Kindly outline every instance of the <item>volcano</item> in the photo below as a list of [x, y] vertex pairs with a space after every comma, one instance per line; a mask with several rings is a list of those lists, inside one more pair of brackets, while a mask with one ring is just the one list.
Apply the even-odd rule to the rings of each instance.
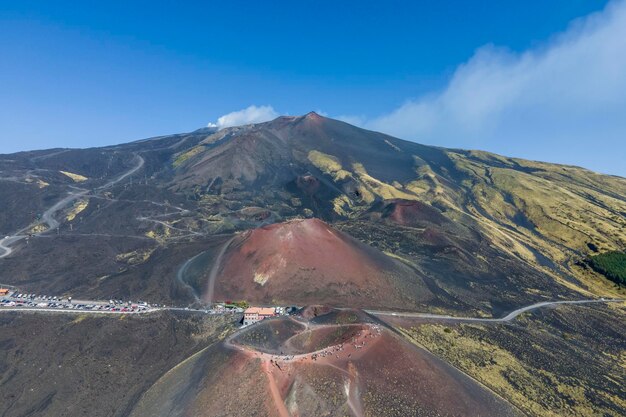
[[[624, 297], [624, 289], [588, 266], [589, 256], [626, 248], [626, 180], [575, 167], [518, 159], [488, 153], [421, 145], [310, 113], [252, 125], [194, 131], [101, 148], [46, 150], [0, 156], [0, 245], [0, 282], [23, 293], [73, 297], [80, 300], [140, 300], [179, 308], [158, 316], [131, 315], [90, 320], [88, 311], [56, 320], [50, 312], [3, 311], [0, 363], [0, 415], [58, 415], [79, 405], [90, 416], [345, 416], [518, 415], [516, 406], [531, 415], [624, 415], [623, 389], [615, 362], [624, 350], [624, 306], [568, 308], [553, 316], [543, 311], [528, 312], [511, 323], [448, 323], [446, 317], [502, 317], [519, 308], [544, 301]], [[296, 318], [278, 317], [236, 332], [237, 314], [204, 314], [210, 303], [240, 299], [256, 305], [309, 306]], [[405, 317], [386, 326], [368, 314], [384, 317]], [[123, 378], [110, 378], [115, 361]], [[113, 331], [115, 344], [99, 340]], [[406, 313], [430, 313], [425, 320]], [[467, 375], [440, 359], [447, 359]], [[56, 377], [60, 368], [68, 378]]]
[[[609, 282], [580, 262], [596, 252], [622, 250], [626, 245], [626, 179], [593, 173], [582, 168], [522, 160], [478, 151], [469, 151], [421, 145], [357, 127], [312, 113], [301, 116], [284, 116], [268, 122], [217, 130], [204, 128], [189, 133], [159, 137], [106, 148], [25, 152], [0, 158], [3, 177], [12, 179], [0, 184], [0, 228], [5, 236], [35, 234], [28, 244], [20, 238], [12, 240], [10, 251], [0, 246], [0, 280], [10, 285], [28, 285], [35, 291], [70, 291], [81, 297], [149, 298], [164, 303], [189, 303], [199, 300], [249, 299], [254, 302], [327, 303], [335, 306], [441, 310], [498, 315], [513, 308], [543, 300], [589, 294], [616, 295]], [[189, 278], [178, 272], [193, 257], [200, 256], [187, 268]], [[41, 215], [52, 209], [54, 221]], [[89, 255], [87, 266], [76, 261]], [[57, 234], [47, 229], [59, 222]], [[55, 209], [65, 199], [71, 203]]]
[[514, 417], [524, 415], [514, 407], [478, 383], [424, 350], [408, 343], [384, 325], [356, 310], [331, 311], [311, 321], [300, 317], [268, 320], [239, 332], [226, 340], [201, 352], [166, 374], [149, 389], [131, 413], [131, 417], [146, 417], [156, 415], [209, 417], [243, 415], [275, 417], [306, 416], [386, 416], [395, 417], [440, 415]]
[[417, 272], [402, 263], [332, 227], [318, 219], [301, 219], [266, 226], [242, 233], [231, 242], [223, 258], [223, 264], [214, 284], [214, 298], [220, 300], [243, 298], [254, 303], [270, 304], [277, 303], [303, 305], [319, 302], [329, 305], [377, 308], [406, 308], [426, 303], [433, 297]]

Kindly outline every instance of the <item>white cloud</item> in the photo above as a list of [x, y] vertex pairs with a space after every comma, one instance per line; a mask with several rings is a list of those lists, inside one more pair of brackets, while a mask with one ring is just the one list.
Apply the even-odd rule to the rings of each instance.
[[[478, 49], [472, 58], [458, 67], [444, 89], [410, 100], [389, 113], [370, 119], [357, 115], [342, 115], [333, 117], [355, 125], [391, 134], [398, 137], [441, 146], [485, 150], [512, 156], [580, 165], [599, 171], [626, 176], [626, 61], [626, 0], [612, 1], [604, 10], [573, 22], [566, 31], [540, 46], [518, 53], [491, 45]], [[270, 120], [278, 116], [271, 106], [251, 107], [222, 116], [212, 125], [220, 128]]]
[[259, 123], [275, 119], [279, 114], [274, 110], [272, 106], [258, 106], [253, 105], [241, 110], [232, 112], [219, 117], [216, 123], [209, 123], [207, 127], [216, 127], [220, 129], [228, 127], [244, 125], [248, 124]]
[[574, 22], [565, 32], [545, 45], [518, 54], [492, 46], [481, 47], [469, 61], [458, 67], [448, 84], [442, 91], [409, 101], [388, 114], [358, 124], [403, 138], [450, 147], [478, 148], [527, 157], [582, 164], [602, 171], [602, 151], [607, 164], [614, 163], [626, 166], [626, 32], [626, 1], [611, 2], [605, 10]]

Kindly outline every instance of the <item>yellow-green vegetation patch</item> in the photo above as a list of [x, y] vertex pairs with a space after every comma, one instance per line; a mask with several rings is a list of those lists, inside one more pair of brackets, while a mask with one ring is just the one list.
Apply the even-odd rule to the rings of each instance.
[[404, 190], [418, 196], [420, 200], [424, 200], [454, 209], [458, 209], [458, 204], [455, 200], [455, 192], [448, 187], [443, 185], [438, 176], [422, 159], [414, 155], [415, 168], [416, 172], [416, 178], [403, 186]]
[[[540, 337], [525, 341], [525, 355], [516, 356], [506, 343], [500, 346], [500, 337], [509, 337], [515, 340], [516, 334], [496, 337], [484, 325], [468, 324], [446, 326], [439, 324], [421, 324], [416, 327], [400, 329], [410, 340], [444, 359], [493, 390], [530, 415], [555, 417], [562, 416], [614, 415], [614, 411], [589, 400], [589, 395], [604, 396], [614, 403], [625, 402], [614, 395], [599, 388], [588, 386], [585, 380], [577, 378], [578, 373], [567, 374], [553, 371], [559, 367], [544, 369], [527, 359], [555, 353], [545, 348], [553, 345], [540, 342]], [[563, 333], [564, 342], [573, 336]], [[528, 319], [522, 319], [524, 323], [529, 323]], [[536, 334], [542, 334], [540, 328]], [[619, 378], [618, 374], [611, 376]]]
[[28, 233], [33, 234], [45, 232], [48, 229], [46, 225], [42, 223], [40, 223], [35, 225], [28, 230]]
[[313, 150], [308, 153], [308, 160], [321, 171], [332, 176], [335, 181], [341, 181], [351, 176], [351, 173], [343, 169], [339, 159], [334, 156], [320, 152], [321, 151]]
[[51, 184], [49, 184], [40, 178], [35, 178], [28, 176], [24, 181], [28, 184], [34, 184], [38, 187], [41, 188], [45, 188], [50, 185]]
[[[482, 163], [460, 158], [456, 158], [457, 167], [469, 173], [477, 179], [482, 186], [472, 191], [482, 207], [499, 220], [517, 226], [513, 214], [523, 212], [530, 222], [547, 238], [577, 250], [587, 250], [586, 244], [590, 242], [601, 248], [612, 250], [623, 246], [626, 241], [623, 231], [626, 226], [626, 218], [615, 213], [626, 211], [626, 202], [596, 190], [603, 189], [619, 192], [626, 192], [626, 181], [610, 180], [610, 187], [603, 181], [599, 185], [591, 173], [580, 169], [556, 165], [536, 163], [520, 160], [514, 160], [519, 165], [524, 165], [541, 170], [531, 174], [517, 169], [502, 167], [486, 167]], [[488, 160], [498, 159], [513, 164], [507, 159], [488, 154], [484, 158]], [[485, 187], [494, 191], [490, 194], [485, 194]]]
[[350, 213], [352, 207], [352, 203], [348, 197], [343, 194], [333, 199], [333, 210], [338, 214], [342, 216], [348, 217]]
[[359, 179], [365, 187], [371, 197], [365, 199], [365, 193], [363, 200], [368, 203], [374, 202], [374, 195], [378, 196], [385, 200], [398, 198], [401, 199], [414, 200], [416, 199], [416, 195], [397, 188], [392, 185], [379, 180], [369, 175], [364, 166], [360, 163], [354, 163], [352, 166]]
[[144, 263], [147, 261], [155, 250], [155, 248], [148, 248], [150, 249], [138, 250], [120, 254], [116, 255], [116, 261], [125, 263], [131, 265], [136, 265]]
[[75, 182], [83, 182], [87, 180], [88, 180], [88, 178], [82, 175], [66, 171], [64, 171], [60, 170], [59, 172], [64, 175], [68, 177], [74, 181]]
[[496, 162], [511, 166], [513, 165], [510, 159], [506, 157], [484, 151], [476, 150], [472, 150], [468, 152], [470, 156], [483, 160], [492, 162]]
[[83, 321], [88, 318], [87, 314], [80, 314], [70, 323], [75, 324], [77, 324]]
[[150, 238], [155, 240], [156, 241], [161, 245], [165, 244], [167, 240], [171, 235], [171, 229], [168, 227], [164, 227], [157, 229], [148, 231], [145, 235]]
[[[355, 189], [355, 193], [358, 197], [360, 203], [370, 204], [374, 202], [377, 197], [384, 200], [396, 198], [414, 200], [418, 197], [410, 190], [403, 187], [399, 182], [395, 181], [391, 184], [386, 183], [375, 178], [368, 174], [362, 163], [352, 163], [352, 172], [345, 169], [338, 158], [332, 155], [326, 154], [316, 150], [313, 150], [308, 153], [308, 158], [311, 163], [323, 172], [333, 177], [334, 181], [342, 181], [350, 178], [356, 180]], [[343, 216], [348, 216], [353, 207], [353, 201], [346, 196], [339, 196], [333, 201], [334, 211]]]
[[[590, 243], [601, 251], [618, 250], [626, 246], [626, 218], [618, 213], [626, 213], [626, 202], [614, 196], [626, 194], [626, 183], [623, 179], [601, 176], [579, 168], [513, 159], [478, 151], [469, 152], [469, 156], [449, 150], [448, 155], [458, 169], [468, 177], [462, 183], [471, 198], [465, 209], [485, 226], [484, 230], [497, 247], [532, 264], [547, 273], [564, 286], [582, 293], [609, 296], [615, 292], [604, 285], [598, 284], [598, 278], [581, 268], [576, 268], [573, 260], [582, 253], [590, 253]], [[568, 265], [582, 285], [563, 279], [554, 271], [560, 269], [559, 265]], [[413, 185], [416, 192], [426, 187], [422, 181]], [[550, 259], [554, 266], [548, 268], [543, 260]], [[537, 252], [530, 252], [526, 247], [533, 247]]]
[[322, 171], [328, 173], [338, 171], [343, 168], [341, 164], [337, 158], [331, 155], [326, 154], [316, 150], [311, 150], [308, 154], [309, 161]]
[[383, 251], [386, 255], [395, 259], [414, 268], [418, 269], [419, 268], [414, 262], [410, 260], [393, 253], [389, 251]]
[[68, 213], [66, 216], [66, 221], [71, 221], [75, 219], [77, 215], [86, 209], [88, 205], [89, 201], [85, 199], [86, 200], [80, 200], [74, 203], [73, 207], [72, 208]]
[[261, 285], [262, 286], [264, 286], [267, 281], [269, 280], [270, 276], [268, 273], [263, 273], [255, 272], [253, 279], [254, 282]]
[[176, 154], [173, 164], [173, 167], [176, 168], [183, 164], [184, 162], [197, 155], [203, 152], [206, 148], [205, 146], [199, 145], [194, 147], [187, 151]]
[[417, 178], [405, 185], [406, 189], [415, 194], [432, 199], [440, 198], [446, 194], [446, 190], [441, 184], [431, 167], [425, 163], [422, 159], [414, 155], [413, 157], [416, 169]]

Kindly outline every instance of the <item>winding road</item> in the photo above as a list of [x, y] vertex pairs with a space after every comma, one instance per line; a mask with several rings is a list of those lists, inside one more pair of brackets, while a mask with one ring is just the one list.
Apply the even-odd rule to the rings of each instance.
[[[575, 305], [584, 304], [601, 303], [624, 302], [624, 299], [588, 299], [589, 300], [553, 301], [541, 302], [520, 308], [513, 311], [501, 318], [490, 318], [460, 317], [422, 313], [400, 312], [365, 310], [368, 314], [376, 316], [384, 315], [398, 317], [422, 318], [445, 321], [470, 321], [475, 322], [498, 323], [510, 322], [520, 315], [526, 312], [542, 308], [566, 304], [571, 304]], [[238, 336], [249, 329], [249, 325], [239, 329], [230, 335], [224, 340], [225, 346], [232, 349], [247, 352], [252, 352], [251, 348], [237, 344], [233, 342]], [[291, 358], [290, 360], [306, 358], [312, 354], [321, 352], [328, 349], [327, 347], [318, 351], [299, 354], [293, 354], [279, 355], [257, 350], [252, 351], [255, 355], [269, 359], [287, 356]], [[297, 322], [305, 327], [304, 332], [308, 332], [310, 324]], [[331, 327], [334, 325], [316, 325], [315, 328]], [[280, 360], [287, 361], [284, 358]]]
[[145, 159], [141, 156], [137, 154], [135, 154], [136, 165], [118, 177], [97, 188], [98, 191], [109, 188], [114, 185], [133, 174], [143, 167], [145, 163]]
[[234, 240], [236, 236], [234, 236], [226, 242], [222, 247], [219, 252], [214, 262], [208, 277], [207, 288], [206, 294], [203, 301], [210, 303], [213, 301], [215, 282], [218, 273], [221, 266], [222, 259], [227, 249]]
[[[457, 321], [495, 323], [510, 322], [523, 313], [541, 308], [565, 304], [575, 305], [580, 304], [623, 302], [623, 299], [587, 299], [583, 300], [544, 301], [517, 309], [500, 318], [468, 317], [432, 314], [428, 313], [392, 311], [364, 310], [369, 314], [377, 316], [387, 316], [413, 318], [419, 318], [442, 321]], [[10, 235], [0, 239], [0, 258], [8, 257], [14, 250], [12, 246], [29, 236], [25, 232], [38, 224], [46, 224], [49, 229], [36, 235], [41, 235], [58, 227], [60, 223], [56, 220], [55, 215], [74, 201], [89, 194], [90, 190], [77, 188], [76, 190], [54, 204], [43, 213], [41, 221], [34, 225], [30, 225]], [[116, 178], [95, 189], [94, 193], [111, 187], [140, 170], [145, 164], [144, 158], [138, 154], [134, 154], [135, 165]], [[2, 307], [0, 311], [17, 311], [55, 312], [89, 314], [120, 314], [119, 312], [46, 309], [47, 308], [10, 308]], [[208, 299], [212, 298], [212, 289], [221, 259], [226, 249], [231, 243], [233, 238], [224, 244], [219, 253], [209, 278]], [[163, 310], [199, 312], [207, 312], [203, 310], [180, 308], [155, 308], [138, 314], [143, 314]], [[183, 278], [180, 274], [186, 269], [192, 258], [179, 270], [179, 279]], [[149, 218], [140, 218], [140, 220], [157, 221]], [[174, 207], [181, 211], [186, 211], [185, 209]]]
[[[74, 201], [89, 194], [90, 190], [77, 188], [75, 192], [72, 192], [49, 208], [42, 214], [42, 218], [40, 222], [36, 224], [32, 224], [16, 232], [12, 235], [7, 236], [0, 240], [0, 250], [4, 251], [0, 255], [0, 259], [9, 256], [13, 251], [11, 246], [28, 237], [28, 235], [23, 233], [39, 224], [46, 224], [48, 227], [47, 231], [35, 234], [40, 235], [57, 228], [60, 224], [55, 218], [56, 213], [65, 208]], [[145, 159], [136, 153], [134, 158], [136, 162], [134, 166], [116, 178], [95, 189], [95, 191], [100, 191], [109, 188], [135, 173], [145, 165]]]
[[189, 290], [194, 297], [196, 301], [200, 300], [198, 295], [195, 289], [191, 285], [187, 283], [185, 279], [185, 275], [190, 266], [193, 262], [195, 260], [206, 252], [202, 252], [184, 262], [182, 266], [178, 270], [176, 274], [177, 279], [180, 284]]
[[[466, 317], [460, 316], [440, 315], [427, 313], [365, 310], [365, 312], [374, 316], [388, 316], [404, 318], [420, 318], [439, 321], [477, 322], [490, 323], [503, 323], [510, 322], [523, 313], [537, 309], [562, 305], [574, 305], [608, 303], [617, 303], [626, 302], [626, 299], [596, 299], [552, 301], [540, 302], [517, 309], [500, 318]], [[195, 313], [216, 314], [210, 310], [181, 307], [152, 307], [146, 310], [140, 311], [121, 312], [97, 310], [69, 310], [57, 308], [33, 307], [4, 307], [0, 306], [0, 312], [5, 311], [18, 311], [41, 312], [87, 314], [146, 314], [161, 311], [181, 311]], [[231, 340], [248, 327], [243, 327], [228, 337]], [[93, 303], [87, 300], [80, 303]]]
[[500, 323], [509, 322], [526, 312], [545, 307], [567, 304], [584, 304], [601, 303], [624, 302], [624, 299], [586, 299], [582, 300], [545, 301], [537, 303], [514, 310], [505, 316], [500, 318], [467, 317], [459, 316], [441, 315], [425, 313], [366, 310], [367, 313], [377, 316], [387, 316], [429, 319], [447, 321], [466, 321], [477, 322]]
[[12, 248], [8, 245], [10, 245], [19, 241], [25, 238], [27, 236], [23, 235], [15, 235], [11, 236], [5, 236], [7, 237], [1, 239], [0, 242], [0, 248], [3, 252], [4, 253], [0, 254], [0, 258], [3, 258], [9, 255], [13, 252]]

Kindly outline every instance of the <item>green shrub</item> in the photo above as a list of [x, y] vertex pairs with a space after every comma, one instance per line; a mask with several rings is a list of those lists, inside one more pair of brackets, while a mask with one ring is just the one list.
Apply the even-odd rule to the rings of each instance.
[[604, 275], [609, 279], [619, 285], [626, 285], [626, 253], [618, 251], [613, 251], [589, 257], [589, 265], [596, 271]]

